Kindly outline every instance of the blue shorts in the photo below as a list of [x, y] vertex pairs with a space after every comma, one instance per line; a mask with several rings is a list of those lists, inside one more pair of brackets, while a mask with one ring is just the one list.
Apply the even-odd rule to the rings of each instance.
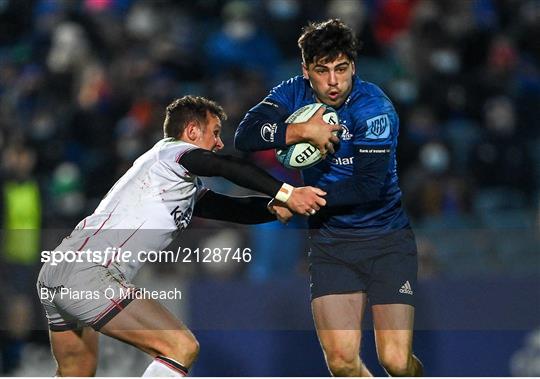
[[309, 261], [310, 265], [310, 286], [312, 299], [326, 295], [335, 294], [351, 293], [361, 291], [367, 293], [368, 300], [371, 305], [380, 304], [408, 304], [414, 306], [414, 295], [416, 290], [418, 265], [417, 260], [417, 249], [414, 234], [411, 229], [404, 229], [370, 240], [333, 240], [332, 242], [310, 241]]

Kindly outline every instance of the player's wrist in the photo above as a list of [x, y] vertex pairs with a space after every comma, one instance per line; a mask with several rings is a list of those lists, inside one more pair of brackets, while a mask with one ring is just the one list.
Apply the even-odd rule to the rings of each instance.
[[275, 200], [285, 203], [288, 201], [291, 196], [293, 192], [294, 188], [293, 186], [287, 183], [283, 183], [283, 184], [278, 191], [274, 197]]
[[306, 141], [307, 137], [306, 127], [305, 129], [304, 123], [297, 123], [293, 124], [287, 124], [286, 137], [286, 145], [290, 145]]

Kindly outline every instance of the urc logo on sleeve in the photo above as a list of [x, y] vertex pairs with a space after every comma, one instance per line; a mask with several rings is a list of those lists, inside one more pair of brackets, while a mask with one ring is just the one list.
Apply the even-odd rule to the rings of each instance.
[[381, 139], [385, 139], [389, 137], [390, 133], [390, 122], [388, 116], [385, 114], [368, 119], [367, 124], [366, 139], [374, 139], [372, 140]]

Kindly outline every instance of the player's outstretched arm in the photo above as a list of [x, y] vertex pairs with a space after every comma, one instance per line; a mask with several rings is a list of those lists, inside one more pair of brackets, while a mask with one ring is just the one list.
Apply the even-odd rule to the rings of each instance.
[[276, 220], [276, 216], [270, 212], [267, 206], [271, 198], [263, 196], [256, 196], [234, 197], [218, 193], [208, 190], [196, 203], [194, 211], [194, 216], [204, 218], [243, 224], [257, 224], [274, 221]]
[[334, 152], [333, 145], [339, 142], [339, 139], [331, 133], [342, 128], [338, 125], [329, 125], [323, 119], [324, 108], [322, 108], [317, 112], [306, 122], [294, 124], [287, 124], [283, 121], [289, 116], [288, 110], [284, 106], [266, 99], [258, 104], [249, 111], [239, 125], [235, 135], [235, 148], [242, 151], [254, 151], [272, 149], [282, 149], [290, 145], [301, 142], [308, 142], [316, 146], [322, 151]]
[[286, 183], [281, 182], [270, 175], [265, 171], [243, 159], [226, 155], [218, 155], [210, 151], [202, 149], [194, 149], [184, 154], [180, 159], [180, 163], [190, 172], [198, 176], [221, 176], [240, 186], [265, 194], [285, 203], [295, 213], [307, 215], [325, 205], [326, 201], [322, 197], [326, 192], [314, 187], [302, 187], [296, 188]]

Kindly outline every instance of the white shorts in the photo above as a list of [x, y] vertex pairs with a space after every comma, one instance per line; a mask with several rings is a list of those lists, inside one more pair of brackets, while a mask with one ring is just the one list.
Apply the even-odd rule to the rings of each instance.
[[38, 295], [45, 311], [51, 331], [61, 331], [77, 329], [89, 325], [97, 331], [114, 317], [134, 299], [138, 289], [128, 282], [122, 273], [113, 263], [108, 267], [93, 263], [62, 262], [55, 265], [46, 262], [40, 271], [37, 282]]

